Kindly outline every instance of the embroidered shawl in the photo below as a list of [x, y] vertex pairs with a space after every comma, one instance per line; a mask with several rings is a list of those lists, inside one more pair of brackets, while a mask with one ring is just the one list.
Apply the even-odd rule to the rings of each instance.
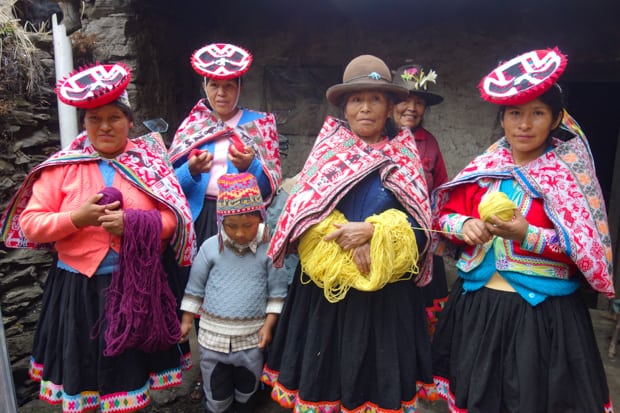
[[[206, 143], [228, 135], [234, 131], [246, 145], [252, 147], [260, 160], [265, 173], [269, 178], [272, 190], [271, 197], [275, 194], [281, 181], [281, 169], [278, 138], [274, 114], [267, 113], [255, 120], [238, 125], [233, 130], [217, 118], [207, 106], [203, 98], [192, 108], [189, 114], [179, 127], [173, 139], [169, 152], [170, 161], [175, 165], [185, 162], [191, 150], [199, 147]], [[264, 200], [267, 204], [270, 199]]]
[[[334, 209], [347, 192], [371, 172], [378, 170], [383, 185], [392, 192], [407, 211], [421, 226], [429, 241], [426, 248], [430, 245], [431, 235], [429, 230], [431, 222], [430, 204], [423, 170], [414, 139], [410, 131], [404, 129], [381, 148], [374, 148], [361, 140], [338, 119], [328, 117], [323, 125], [312, 150], [288, 199], [280, 217], [268, 253], [277, 267], [282, 266], [288, 245], [296, 240], [311, 226], [325, 219]], [[431, 280], [431, 254], [425, 254], [422, 250], [419, 255], [425, 257], [426, 262], [420, 264], [421, 269], [415, 280], [418, 285], [426, 285]]]
[[[175, 252], [176, 258], [180, 265], [190, 265], [195, 251], [195, 236], [191, 222], [191, 213], [166, 152], [166, 148], [159, 134], [153, 133], [131, 140], [136, 146], [113, 159], [107, 159], [116, 171], [144, 193], [169, 207], [175, 214], [178, 224], [170, 243]], [[9, 203], [2, 217], [1, 236], [6, 246], [13, 248], [46, 248], [51, 249], [52, 245], [31, 242], [24, 237], [19, 224], [19, 216], [25, 208], [32, 193], [32, 186], [43, 168], [59, 165], [90, 162], [96, 162], [102, 159], [98, 154], [88, 139], [86, 132], [82, 132], [68, 147], [57, 152], [45, 161], [33, 168]]]
[[[565, 252], [577, 266], [591, 287], [609, 297], [614, 295], [612, 263], [612, 250], [606, 210], [601, 189], [596, 176], [594, 163], [587, 140], [579, 126], [569, 114], [565, 112], [561, 127], [575, 136], [567, 141], [553, 138], [552, 143], [553, 149], [526, 165], [518, 166], [514, 164], [509, 144], [505, 137], [501, 138], [462, 170], [454, 179], [438, 188], [433, 194], [433, 212], [438, 213], [449, 198], [451, 190], [460, 184], [476, 182], [482, 178], [515, 179], [530, 196], [543, 199], [545, 211], [557, 231], [561, 246]], [[440, 245], [436, 248], [440, 252], [444, 246]]]

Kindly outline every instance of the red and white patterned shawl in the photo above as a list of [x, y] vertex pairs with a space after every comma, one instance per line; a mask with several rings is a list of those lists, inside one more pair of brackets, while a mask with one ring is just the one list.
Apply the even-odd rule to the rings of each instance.
[[[197, 148], [230, 132], [231, 128], [217, 118], [207, 106], [204, 99], [200, 99], [178, 128], [168, 153], [171, 161], [175, 166], [187, 157], [192, 149]], [[250, 146], [254, 149], [262, 163], [263, 170], [269, 178], [272, 190], [271, 196], [275, 195], [281, 181], [281, 168], [276, 120], [272, 113], [261, 113], [265, 115], [258, 119], [238, 125], [234, 129], [246, 145]], [[243, 109], [246, 113], [249, 109]], [[270, 198], [264, 201], [269, 202]]]
[[[280, 216], [268, 253], [277, 267], [282, 266], [285, 254], [289, 244], [296, 241], [309, 227], [326, 218], [333, 210], [346, 193], [370, 173], [378, 170], [381, 177], [382, 184], [393, 193], [399, 201], [424, 230], [428, 240], [426, 251], [430, 243], [431, 214], [428, 194], [422, 166], [413, 136], [409, 130], [403, 130], [381, 148], [374, 148], [365, 143], [346, 127], [342, 121], [328, 116], [307, 160]], [[420, 251], [425, 260], [420, 266], [420, 271], [416, 277], [416, 284], [422, 286], [428, 284], [431, 278], [431, 255]]]
[[438, 212], [448, 200], [452, 189], [460, 184], [477, 181], [482, 178], [515, 179], [530, 196], [543, 199], [545, 211], [557, 231], [561, 246], [566, 253], [577, 266], [593, 289], [609, 297], [614, 297], [611, 241], [604, 199], [596, 174], [594, 163], [587, 140], [579, 126], [569, 114], [565, 112], [561, 128], [572, 133], [575, 137], [566, 141], [553, 138], [552, 149], [526, 165], [518, 166], [514, 164], [509, 144], [505, 137], [500, 139], [463, 169], [454, 179], [438, 188], [433, 194], [433, 211]]
[[[174, 212], [177, 219], [177, 228], [170, 241], [178, 263], [185, 266], [190, 265], [195, 251], [195, 238], [190, 211], [171, 164], [167, 157], [166, 148], [159, 134], [153, 133], [130, 140], [136, 145], [113, 160], [108, 159], [115, 170], [143, 192], [166, 205]], [[7, 247], [16, 248], [52, 248], [52, 245], [31, 242], [24, 237], [19, 224], [19, 216], [26, 206], [32, 194], [32, 187], [42, 169], [52, 166], [85, 162], [97, 162], [101, 159], [88, 139], [85, 131], [74, 139], [68, 147], [57, 152], [45, 161], [33, 168], [9, 203], [2, 217], [2, 239]]]

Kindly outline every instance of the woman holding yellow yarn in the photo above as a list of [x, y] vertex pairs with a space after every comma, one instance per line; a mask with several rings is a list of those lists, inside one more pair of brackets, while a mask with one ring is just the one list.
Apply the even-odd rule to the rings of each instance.
[[431, 355], [423, 299], [419, 288], [430, 281], [431, 254], [427, 253], [430, 231], [412, 228], [429, 228], [431, 224], [427, 190], [417, 149], [410, 130], [390, 134], [386, 127], [394, 102], [407, 97], [407, 89], [391, 83], [391, 73], [383, 61], [375, 56], [363, 55], [352, 60], [345, 69], [342, 83], [330, 87], [326, 94], [329, 101], [342, 109], [346, 122], [333, 118], [326, 120], [279, 219], [269, 252], [276, 266], [281, 265], [288, 246], [297, 246], [300, 262], [281, 315], [263, 375], [263, 381], [273, 387], [272, 397], [285, 407], [300, 411], [415, 411], [419, 393], [432, 387]]
[[528, 52], [502, 64], [483, 79], [479, 86], [483, 99], [500, 105], [499, 116], [505, 135], [433, 194], [438, 226], [445, 240], [462, 249], [457, 264], [459, 278], [440, 317], [433, 341], [433, 367], [439, 395], [446, 399], [452, 412], [504, 413], [529, 412], [535, 413], [570, 412], [588, 413], [613, 411], [604, 371], [587, 308], [578, 290], [584, 286], [613, 297], [611, 246], [604, 203], [586, 138], [576, 122], [563, 110], [561, 89], [556, 83], [566, 64], [566, 57], [555, 49]]

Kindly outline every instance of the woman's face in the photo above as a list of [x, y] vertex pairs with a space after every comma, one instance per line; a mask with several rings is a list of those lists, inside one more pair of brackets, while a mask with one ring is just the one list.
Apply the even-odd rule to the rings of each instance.
[[229, 238], [239, 245], [247, 245], [255, 239], [258, 232], [258, 229], [261, 222], [261, 218], [254, 214], [242, 214], [238, 215], [233, 215], [225, 216], [222, 223], [222, 226]]
[[399, 127], [407, 127], [413, 130], [419, 127], [423, 119], [426, 108], [426, 101], [421, 96], [414, 94], [410, 94], [407, 100], [398, 103], [394, 105], [393, 116], [392, 114], [394, 120]]
[[393, 108], [393, 104], [389, 101], [384, 93], [376, 91], [363, 91], [353, 93], [349, 96], [345, 104], [344, 115], [352, 130], [356, 135], [369, 144], [379, 142], [383, 136], [383, 132], [387, 119]]
[[133, 124], [119, 107], [113, 104], [108, 104], [98, 108], [86, 110], [84, 118], [83, 125], [93, 146], [102, 157], [109, 158], [113, 158], [122, 153], [125, 149], [127, 142], [129, 130]]
[[551, 131], [556, 128], [559, 124], [561, 117], [554, 118], [550, 107], [538, 99], [520, 105], [512, 106], [507, 106], [501, 120], [501, 124], [504, 130], [507, 139], [510, 145], [515, 164], [520, 165], [527, 163], [535, 159], [544, 153], [547, 145], [547, 139]]
[[239, 79], [221, 80], [209, 79], [205, 87], [205, 93], [207, 94], [208, 100], [212, 108], [219, 118], [225, 121], [231, 118], [236, 114], [239, 90]]

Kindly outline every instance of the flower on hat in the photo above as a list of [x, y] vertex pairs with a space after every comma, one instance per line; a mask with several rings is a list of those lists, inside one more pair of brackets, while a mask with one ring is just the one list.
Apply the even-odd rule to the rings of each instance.
[[414, 76], [418, 73], [418, 68], [416, 67], [412, 67], [404, 70], [401, 76], [402, 79], [409, 82], [410, 81], [414, 80]]
[[436, 72], [431, 69], [426, 75], [423, 69], [418, 70], [417, 66], [411, 68], [405, 69], [401, 75], [402, 81], [413, 84], [413, 87], [418, 90], [420, 89], [427, 90], [428, 84], [430, 82], [435, 83], [438, 76]]

